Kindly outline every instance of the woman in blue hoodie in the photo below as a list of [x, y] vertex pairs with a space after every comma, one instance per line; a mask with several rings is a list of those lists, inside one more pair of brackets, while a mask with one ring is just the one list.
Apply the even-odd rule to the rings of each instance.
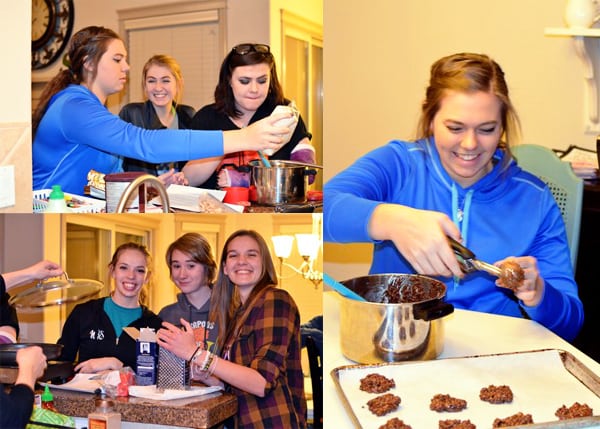
[[[324, 239], [333, 242], [373, 242], [374, 252], [370, 273], [418, 273], [438, 277], [447, 284], [447, 300], [459, 308], [533, 319], [569, 341], [577, 335], [583, 321], [583, 308], [577, 292], [563, 219], [551, 192], [541, 180], [521, 169], [511, 155], [510, 146], [519, 136], [519, 120], [510, 99], [503, 71], [497, 63], [485, 55], [462, 53], [441, 58], [433, 64], [419, 123], [417, 140], [413, 142], [396, 140], [367, 154], [329, 181], [325, 186]], [[524, 272], [525, 279], [515, 292], [496, 286], [498, 280], [487, 273], [479, 272], [465, 276], [447, 240], [447, 235], [470, 247], [479, 259], [499, 264], [511, 260], [519, 264]]]

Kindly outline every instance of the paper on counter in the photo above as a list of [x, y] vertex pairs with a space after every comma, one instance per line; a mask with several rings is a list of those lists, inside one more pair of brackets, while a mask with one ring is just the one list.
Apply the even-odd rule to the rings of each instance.
[[168, 400], [185, 398], [203, 395], [221, 390], [221, 386], [209, 386], [205, 387], [197, 386], [193, 386], [188, 390], [165, 389], [164, 391], [157, 389], [155, 385], [150, 385], [148, 386], [129, 386], [129, 395], [132, 396], [156, 400]]
[[84, 373], [77, 373], [69, 382], [61, 384], [55, 384], [42, 382], [38, 383], [43, 386], [47, 385], [53, 389], [57, 389], [74, 391], [90, 393], [94, 393], [98, 389], [103, 389], [102, 375], [91, 373], [90, 374]]
[[[214, 197], [221, 203], [226, 193], [225, 191], [198, 188], [189, 186], [171, 184], [166, 190], [169, 198], [170, 206], [173, 208], [196, 212], [200, 212], [198, 202], [201, 195], [208, 193]], [[160, 203], [158, 197], [152, 200], [152, 202], [156, 201]]]
[[[594, 415], [600, 414], [600, 398], [566, 370], [557, 350], [463, 358], [446, 359], [398, 364], [370, 365], [343, 368], [338, 371], [339, 383], [357, 419], [364, 428], [376, 428], [396, 416], [414, 429], [428, 429], [438, 427], [439, 420], [454, 419], [469, 420], [479, 428], [491, 427], [495, 418], [504, 418], [520, 412], [531, 414], [535, 423], [557, 421], [555, 411], [563, 405], [570, 406], [575, 402], [586, 403], [593, 409]], [[401, 403], [398, 410], [381, 417], [376, 416], [368, 410], [367, 401], [377, 396], [360, 390], [360, 379], [371, 373], [377, 373], [394, 379], [396, 387], [388, 392], [401, 397]], [[508, 404], [490, 404], [479, 399], [480, 388], [490, 385], [508, 385], [513, 392], [513, 402]], [[431, 397], [439, 393], [467, 400], [467, 408], [460, 412], [436, 412], [429, 409]]]

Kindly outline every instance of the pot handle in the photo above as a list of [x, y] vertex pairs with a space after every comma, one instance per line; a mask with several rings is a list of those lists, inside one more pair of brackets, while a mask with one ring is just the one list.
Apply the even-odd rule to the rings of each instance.
[[453, 305], [444, 301], [437, 299], [414, 304], [413, 307], [413, 315], [414, 319], [420, 319], [425, 321], [429, 321], [437, 319], [445, 316], [451, 314], [454, 310]]

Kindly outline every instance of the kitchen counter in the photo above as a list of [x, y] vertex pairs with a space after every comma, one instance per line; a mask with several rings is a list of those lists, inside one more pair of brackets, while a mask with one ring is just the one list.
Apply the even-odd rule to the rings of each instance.
[[[461, 357], [544, 349], [557, 349], [569, 352], [592, 372], [600, 376], [600, 364], [592, 359], [552, 332], [536, 322], [524, 319], [456, 309], [452, 314], [444, 318], [444, 348], [439, 358]], [[357, 364], [343, 356], [340, 346], [339, 323], [339, 307], [341, 298], [336, 292], [326, 291], [323, 294], [324, 316], [324, 334], [327, 341], [324, 342], [324, 400], [323, 406], [325, 428], [333, 423], [338, 427], [352, 427], [352, 421], [346, 412], [337, 391], [330, 372], [340, 366]], [[596, 416], [600, 410], [594, 410]]]
[[[122, 422], [133, 422], [169, 426], [201, 428], [209, 428], [220, 423], [237, 412], [237, 400], [233, 394], [218, 392], [190, 398], [162, 401], [133, 397], [120, 397], [115, 399], [115, 411], [121, 413]], [[85, 417], [95, 410], [95, 396], [90, 393], [83, 393], [57, 389], [53, 389], [54, 403], [59, 412], [74, 417]]]

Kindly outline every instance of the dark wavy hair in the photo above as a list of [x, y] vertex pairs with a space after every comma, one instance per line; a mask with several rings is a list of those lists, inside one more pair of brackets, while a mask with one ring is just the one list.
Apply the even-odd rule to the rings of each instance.
[[[45, 86], [40, 98], [38, 105], [33, 114], [32, 119], [32, 134], [34, 138], [40, 122], [45, 113], [50, 99], [57, 93], [71, 84], [79, 84], [95, 79], [97, 72], [97, 66], [103, 54], [107, 51], [109, 43], [113, 40], [118, 39], [122, 40], [117, 33], [110, 29], [97, 26], [90, 26], [82, 29], [73, 35], [69, 43], [66, 56], [63, 60], [63, 64], [68, 67], [62, 70]], [[84, 66], [87, 62], [91, 67], [91, 71], [87, 71]]]
[[270, 84], [267, 99], [278, 105], [285, 103], [282, 87], [278, 80], [274, 56], [269, 52], [263, 52], [251, 51], [242, 55], [232, 49], [222, 63], [219, 74], [219, 80], [214, 93], [215, 104], [216, 110], [231, 117], [237, 118], [242, 116], [242, 112], [236, 108], [234, 95], [230, 85], [233, 72], [236, 67], [260, 64], [264, 63], [269, 65], [270, 69]]

